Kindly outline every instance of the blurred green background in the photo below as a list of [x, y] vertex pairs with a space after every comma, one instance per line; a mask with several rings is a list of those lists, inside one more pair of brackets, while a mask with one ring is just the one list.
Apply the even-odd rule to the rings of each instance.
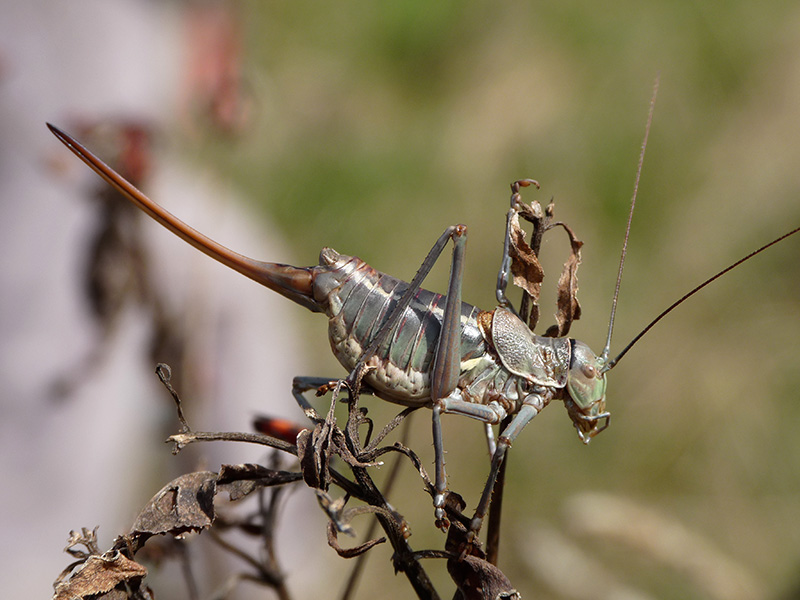
[[[511, 180], [538, 178], [542, 191], [525, 190], [523, 199], [556, 200], [556, 216], [570, 224], [585, 243], [579, 276], [584, 316], [570, 332], [599, 351], [603, 345], [619, 253], [653, 81], [659, 73], [661, 82], [635, 215], [613, 346], [618, 350], [658, 312], [704, 278], [800, 222], [800, 6], [794, 2], [421, 2], [244, 2], [239, 6], [246, 29], [246, 89], [253, 106], [248, 131], [234, 140], [207, 136], [186, 151], [232, 178], [287, 235], [294, 264], [313, 265], [322, 246], [359, 256], [378, 269], [408, 280], [445, 226], [460, 222], [470, 227], [465, 300], [491, 309]], [[562, 407], [549, 408], [526, 429], [511, 453], [500, 565], [525, 597], [782, 598], [800, 586], [800, 449], [794, 430], [798, 420], [798, 338], [800, 334], [800, 241], [795, 238], [748, 263], [679, 309], [642, 341], [609, 376], [610, 428], [587, 448], [580, 444]], [[479, 424], [451, 416], [445, 430], [450, 482], [474, 506], [488, 467]], [[414, 548], [440, 547], [444, 537], [432, 528], [432, 509], [410, 467], [393, 502], [412, 524]], [[328, 349], [323, 321], [298, 309], [298, 332], [319, 375], [342, 373]], [[407, 598], [412, 592], [399, 577], [393, 584], [388, 549], [374, 549], [361, 597], [380, 586], [382, 598]], [[544, 327], [552, 322], [555, 282], [569, 249], [562, 235], [545, 242]], [[416, 415], [413, 448], [430, 453], [428, 415]], [[426, 286], [443, 292], [448, 270], [444, 260]], [[380, 421], [397, 409], [373, 401], [370, 413]], [[446, 590], [444, 565], [431, 561], [428, 567]]]

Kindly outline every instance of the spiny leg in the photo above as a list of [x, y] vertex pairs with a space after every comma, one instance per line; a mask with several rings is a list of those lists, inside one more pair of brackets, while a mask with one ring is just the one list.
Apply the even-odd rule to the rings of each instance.
[[[477, 536], [490, 503], [492, 493], [499, 470], [507, 450], [522, 430], [540, 411], [535, 406], [540, 406], [544, 403], [537, 400], [529, 404], [523, 404], [522, 408], [514, 415], [511, 421], [498, 438], [492, 456], [492, 461], [489, 475], [471, 523], [469, 537], [470, 542]], [[508, 416], [506, 411], [497, 401], [486, 405], [473, 403], [457, 397], [451, 396], [443, 399], [434, 406], [434, 413], [455, 414], [470, 417], [484, 423], [487, 427], [501, 423]], [[441, 489], [441, 501], [444, 502], [444, 488]], [[437, 439], [434, 435], [435, 449], [437, 445]], [[437, 493], [436, 499], [440, 498]]]
[[450, 394], [446, 397], [435, 401], [433, 407], [433, 433], [435, 457], [435, 479], [434, 483], [435, 491], [434, 499], [435, 513], [437, 526], [443, 529], [447, 526], [444, 508], [445, 503], [446, 479], [443, 445], [441, 427], [441, 414], [458, 414], [476, 419], [488, 425], [499, 424], [506, 416], [506, 411], [497, 403], [487, 405], [472, 403]]
[[[489, 475], [471, 523], [469, 537], [470, 542], [477, 536], [491, 501], [492, 492], [494, 487], [498, 472], [503, 461], [507, 450], [522, 430], [538, 413], [547, 402], [548, 398], [533, 397], [528, 403], [524, 403], [508, 425], [502, 432], [496, 442], [496, 447], [493, 453], [491, 466]], [[500, 423], [507, 415], [505, 409], [497, 403], [493, 402], [488, 405], [476, 404], [453, 396], [442, 399], [434, 408], [435, 413], [438, 406], [439, 413], [454, 414], [471, 417], [480, 421], [488, 426]]]
[[466, 244], [466, 227], [461, 226], [453, 232], [454, 245], [448, 291], [431, 377], [432, 423], [435, 457], [435, 491], [434, 502], [436, 523], [443, 528], [447, 526], [444, 509], [446, 484], [445, 464], [441, 425], [442, 401], [451, 395], [457, 386], [461, 367], [461, 296]]
[[441, 409], [440, 401], [448, 397], [456, 388], [460, 373], [461, 351], [461, 296], [467, 228], [463, 224], [447, 228], [431, 249], [404, 293], [370, 344], [362, 355], [349, 377], [355, 389], [359, 390], [361, 379], [367, 370], [366, 362], [381, 348], [398, 324], [408, 306], [420, 289], [423, 281], [450, 240], [454, 241], [450, 275], [439, 337], [437, 343], [431, 375], [431, 394], [433, 413], [432, 421], [435, 455], [435, 491], [434, 503], [437, 522], [442, 527], [446, 526], [444, 510], [444, 493], [446, 489], [446, 479], [440, 417]]

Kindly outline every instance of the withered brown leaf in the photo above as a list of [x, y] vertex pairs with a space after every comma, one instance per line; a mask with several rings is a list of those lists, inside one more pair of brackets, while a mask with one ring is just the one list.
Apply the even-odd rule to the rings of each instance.
[[56, 585], [53, 600], [77, 600], [111, 592], [119, 583], [140, 580], [147, 574], [147, 568], [128, 558], [118, 551], [110, 551], [102, 555], [93, 555], [87, 558], [85, 562], [78, 567], [67, 581]]
[[168, 533], [175, 536], [191, 531], [198, 531], [210, 527], [215, 517], [214, 506], [214, 498], [216, 491], [217, 474], [209, 471], [202, 471], [185, 474], [175, 479], [166, 485], [154, 496], [137, 517], [131, 531], [131, 535], [145, 538], [152, 535]]
[[538, 303], [544, 273], [536, 255], [525, 239], [525, 233], [519, 224], [519, 213], [515, 211], [511, 218], [510, 227], [510, 234], [509, 255], [511, 259], [511, 269], [514, 284], [527, 292], [531, 297], [534, 303]]
[[577, 239], [570, 227], [560, 222], [553, 224], [562, 226], [569, 236], [571, 248], [570, 256], [564, 265], [557, 287], [557, 309], [556, 318], [558, 324], [549, 328], [545, 335], [552, 337], [563, 337], [569, 332], [572, 322], [579, 319], [581, 315], [581, 310], [577, 295], [578, 290], [577, 271], [581, 261], [580, 249], [584, 243]]

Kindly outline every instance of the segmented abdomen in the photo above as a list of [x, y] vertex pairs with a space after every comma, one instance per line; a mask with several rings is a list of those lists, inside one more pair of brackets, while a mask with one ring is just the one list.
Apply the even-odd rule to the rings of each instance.
[[[408, 287], [408, 283], [377, 271], [356, 257], [341, 255], [326, 247], [321, 253], [319, 270], [316, 274], [314, 287], [316, 300], [324, 307], [329, 319], [329, 337], [334, 354], [346, 369], [351, 370], [374, 338]], [[430, 372], [441, 327], [445, 296], [420, 289], [376, 354], [366, 364], [372, 368], [363, 380], [383, 398], [403, 405], [422, 405], [430, 402]], [[480, 309], [462, 302], [461, 319], [461, 361], [467, 360], [485, 352], [484, 342], [476, 320]]]

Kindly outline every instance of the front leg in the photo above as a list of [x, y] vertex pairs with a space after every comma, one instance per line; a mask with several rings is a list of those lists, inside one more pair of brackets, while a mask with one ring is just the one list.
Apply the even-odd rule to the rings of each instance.
[[[531, 179], [522, 179], [511, 184], [512, 193], [511, 200], [511, 206], [507, 214], [503, 253], [501, 264], [498, 274], [496, 288], [496, 297], [499, 305], [515, 313], [516, 311], [506, 296], [506, 291], [512, 266], [511, 248], [512, 244], [512, 221], [514, 216], [520, 214], [520, 207], [525, 205], [520, 205], [520, 188], [532, 185], [539, 189], [539, 183]], [[541, 237], [542, 229], [541, 217], [534, 223], [535, 230]], [[537, 210], [541, 214], [541, 207]], [[526, 220], [532, 220], [526, 216]], [[538, 207], [538, 203], [533, 204]], [[538, 247], [536, 251], [538, 256]]]

